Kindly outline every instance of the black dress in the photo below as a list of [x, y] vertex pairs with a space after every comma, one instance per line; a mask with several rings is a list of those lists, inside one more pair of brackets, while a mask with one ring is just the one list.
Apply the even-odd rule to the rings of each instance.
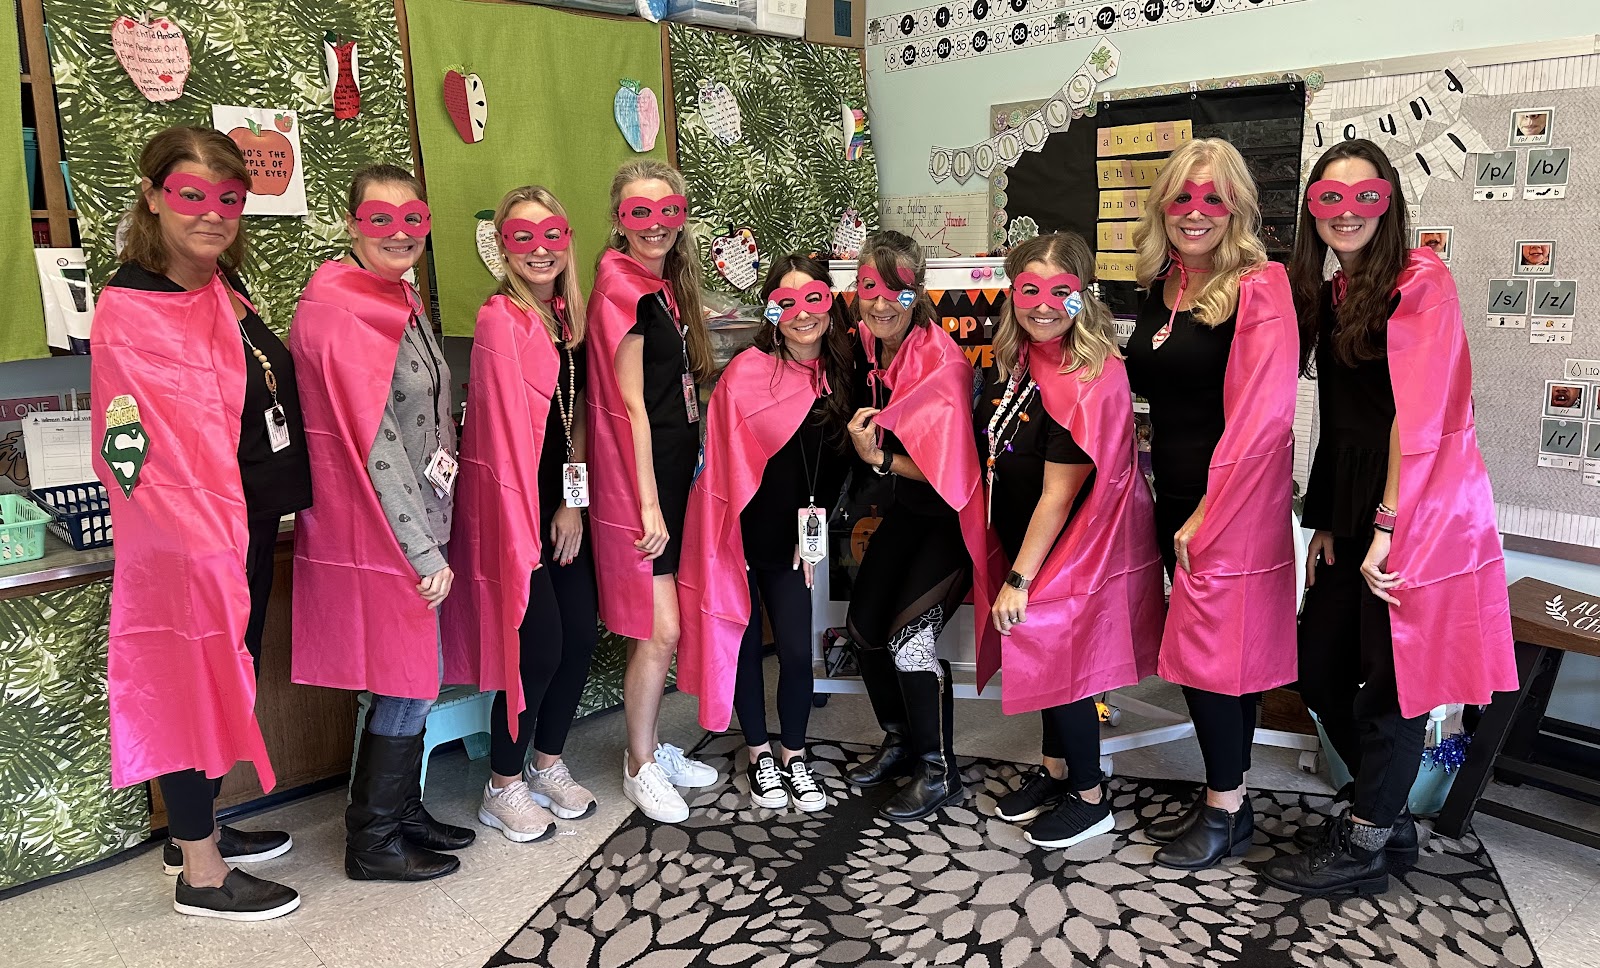
[[[1029, 393], [1025, 413], [1028, 420], [1007, 419], [997, 442], [998, 448], [992, 490], [987, 496], [990, 520], [1009, 562], [1016, 561], [1035, 510], [1042, 495], [1046, 463], [1069, 464], [1092, 464], [1092, 458], [1077, 444], [1071, 433], [1049, 415], [1038, 392]], [[985, 463], [989, 455], [988, 426], [1003, 397], [1006, 384], [994, 378], [985, 384], [974, 412], [974, 426], [980, 465]], [[1093, 469], [1075, 497], [1067, 521], [1081, 507], [1093, 484], [1095, 473]], [[1009, 409], [1015, 409], [1015, 397]]]
[[669, 538], [664, 552], [654, 560], [652, 571], [655, 575], [673, 574], [678, 570], [687, 502], [699, 455], [698, 389], [695, 398], [698, 419], [690, 422], [685, 400], [683, 377], [690, 372], [685, 341], [660, 294], [642, 296], [636, 309], [636, 322], [629, 332], [644, 337], [643, 364], [644, 400], [651, 432], [653, 466], [659, 504]]

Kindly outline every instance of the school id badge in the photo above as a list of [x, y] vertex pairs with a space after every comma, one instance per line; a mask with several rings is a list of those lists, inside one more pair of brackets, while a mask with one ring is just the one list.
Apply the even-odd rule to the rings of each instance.
[[824, 560], [827, 556], [828, 541], [826, 523], [826, 511], [813, 505], [799, 508], [797, 541], [800, 559], [814, 565]]
[[563, 465], [562, 487], [566, 506], [574, 508], [585, 508], [589, 506], [589, 484], [586, 463], [580, 462], [568, 462]]

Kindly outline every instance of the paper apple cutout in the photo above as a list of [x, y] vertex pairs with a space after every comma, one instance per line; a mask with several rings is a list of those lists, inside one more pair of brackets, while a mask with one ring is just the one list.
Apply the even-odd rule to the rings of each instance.
[[[292, 142], [278, 131], [263, 128], [254, 121], [247, 119], [244, 127], [237, 127], [227, 132], [227, 137], [239, 147], [251, 175], [249, 193], [260, 196], [280, 196], [285, 195], [293, 181], [293, 173], [297, 163]], [[291, 120], [288, 130], [292, 130], [292, 115]], [[279, 114], [280, 119], [287, 117]]]
[[182, 29], [171, 18], [159, 17], [146, 21], [127, 16], [118, 16], [110, 27], [112, 46], [121, 65], [139, 91], [149, 100], [156, 103], [176, 100], [182, 95], [185, 82], [190, 71], [190, 52]]
[[726, 234], [713, 239], [711, 248], [715, 266], [719, 274], [740, 291], [750, 289], [758, 282], [761, 258], [753, 230], [747, 227], [735, 228], [729, 223]]
[[343, 41], [335, 34], [329, 31], [324, 38], [324, 54], [327, 67], [328, 80], [332, 91], [334, 118], [344, 120], [357, 117], [361, 103], [359, 58], [356, 41]]
[[741, 120], [741, 110], [735, 96], [725, 83], [718, 81], [702, 80], [699, 85], [698, 101], [700, 114], [708, 130], [719, 140], [728, 146], [742, 139]]
[[506, 271], [501, 261], [497, 232], [494, 222], [494, 210], [482, 210], [475, 215], [477, 222], [475, 236], [476, 248], [482, 262], [495, 278], [504, 280]]
[[623, 79], [614, 98], [614, 114], [617, 125], [634, 152], [647, 152], [653, 149], [660, 127], [660, 117], [658, 100], [653, 90], [630, 79]]
[[468, 144], [480, 143], [484, 137], [487, 117], [486, 94], [482, 81], [476, 74], [463, 74], [460, 70], [452, 69], [445, 73], [443, 85], [443, 95], [446, 109], [460, 137]]
[[850, 208], [843, 212], [836, 226], [832, 242], [832, 256], [836, 259], [852, 259], [856, 257], [864, 243], [866, 232], [864, 223], [856, 209]]

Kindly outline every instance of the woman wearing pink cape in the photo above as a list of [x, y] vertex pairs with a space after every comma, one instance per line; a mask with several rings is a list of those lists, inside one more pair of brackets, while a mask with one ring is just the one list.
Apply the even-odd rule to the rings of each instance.
[[1260, 216], [1256, 188], [1236, 148], [1218, 139], [1196, 139], [1175, 151], [1151, 188], [1148, 207], [1135, 230], [1138, 281], [1149, 290], [1126, 350], [1131, 387], [1150, 402], [1158, 543], [1173, 584], [1158, 669], [1163, 678], [1182, 685], [1206, 765], [1206, 788], [1184, 815], [1149, 827], [1150, 837], [1165, 844], [1154, 860], [1177, 869], [1202, 869], [1248, 849], [1255, 825], [1245, 785], [1260, 693], [1295, 680], [1295, 583], [1291, 512], [1297, 338], [1291, 296], [1283, 267], [1269, 261], [1256, 233]]
[[250, 304], [237, 272], [246, 250], [241, 218], [250, 174], [236, 145], [214, 130], [174, 126], [154, 136], [140, 154], [141, 182], [119, 268], [100, 295], [92, 340], [93, 440], [106, 442], [95, 468], [108, 493], [117, 555], [109, 629], [108, 670], [112, 782], [118, 788], [155, 779], [167, 807], [170, 838], [162, 851], [165, 870], [178, 875], [173, 904], [178, 913], [243, 921], [274, 919], [299, 907], [298, 892], [228, 866], [280, 856], [294, 844], [287, 832], [248, 832], [215, 824], [214, 798], [235, 761], [250, 760], [268, 791], [275, 781], [255, 715], [256, 677], [281, 516], [311, 504], [309, 466], [293, 361]]
[[865, 686], [886, 736], [882, 748], [846, 775], [858, 786], [874, 786], [910, 772], [912, 780], [880, 808], [880, 817], [901, 822], [917, 820], [965, 796], [953, 749], [953, 686], [949, 664], [937, 658], [936, 641], [971, 588], [981, 655], [999, 635], [982, 617], [987, 614], [989, 540], [985, 529], [979, 466], [971, 440], [972, 367], [943, 328], [923, 287], [925, 261], [922, 248], [905, 235], [887, 230], [868, 237], [860, 255], [856, 291], [858, 331], [869, 365], [867, 394], [849, 427], [856, 453], [877, 475], [894, 477], [894, 499], [864, 554], [851, 594], [847, 623]]
[[[594, 567], [583, 537], [586, 486], [584, 303], [572, 263], [572, 232], [563, 207], [546, 188], [527, 186], [511, 190], [501, 201], [494, 218], [504, 281], [479, 311], [475, 328], [450, 555], [458, 581], [442, 609], [446, 680], [498, 689], [491, 716], [490, 772], [478, 818], [516, 843], [542, 840], [556, 833], [553, 816], [575, 820], [596, 808], [594, 796], [574, 781], [560, 755], [585, 685], [597, 638]], [[529, 746], [537, 744], [535, 760], [528, 763]]]
[[1114, 338], [1110, 311], [1093, 295], [1094, 254], [1076, 234], [1049, 234], [1021, 242], [1006, 257], [1011, 293], [993, 338], [999, 379], [984, 387], [974, 414], [980, 456], [985, 460], [988, 519], [1004, 558], [992, 577], [1009, 570], [987, 618], [1002, 635], [996, 659], [980, 655], [980, 682], [997, 662], [1003, 671], [1002, 702], [1006, 714], [1039, 711], [1043, 722], [1043, 767], [996, 804], [1001, 820], [1030, 823], [1024, 835], [1032, 844], [1060, 850], [1113, 829], [1113, 817], [1102, 783], [1097, 693], [1136, 683], [1155, 671], [1164, 608], [1161, 560], [1155, 542], [1150, 492], [1136, 461], [1131, 394]]
[[[679, 584], [682, 629], [677, 680], [679, 688], [700, 697], [700, 722], [710, 730], [726, 730], [736, 709], [748, 751], [751, 802], [766, 809], [821, 810], [827, 803], [805, 760], [807, 724], [813, 700], [811, 570], [826, 559], [827, 519], [850, 467], [846, 427], [851, 416], [854, 351], [842, 300], [835, 300], [826, 264], [804, 255], [776, 259], [760, 292], [768, 321], [751, 346], [733, 359], [720, 378], [707, 410], [705, 466], [690, 495]], [[777, 694], [782, 750], [775, 756], [768, 739], [763, 676], [763, 611], [772, 627], [780, 667]]]
[[[1307, 488], [1303, 522], [1316, 531], [1308, 550], [1307, 583], [1299, 634], [1300, 690], [1354, 777], [1350, 809], [1325, 823], [1300, 827], [1295, 838], [1303, 853], [1277, 858], [1264, 870], [1268, 881], [1301, 894], [1383, 893], [1390, 869], [1416, 861], [1418, 833], [1406, 801], [1420, 764], [1428, 710], [1446, 703], [1488, 704], [1493, 692], [1517, 688], [1505, 572], [1491, 489], [1474, 433], [1471, 360], [1453, 278], [1431, 249], [1406, 250], [1409, 235], [1402, 186], [1381, 147], [1356, 139], [1328, 149], [1312, 169], [1291, 268], [1302, 333], [1302, 367], [1317, 376], [1321, 433]], [[1324, 265], [1331, 249], [1341, 268], [1325, 283]]]
[[302, 294], [289, 342], [301, 374], [316, 504], [296, 525], [293, 680], [304, 684], [373, 692], [371, 711], [361, 733], [346, 816], [345, 874], [352, 879], [413, 881], [445, 876], [459, 868], [459, 859], [439, 851], [462, 849], [474, 840], [473, 830], [439, 823], [426, 812], [419, 795], [423, 731], [440, 683], [441, 659], [436, 611], [454, 581], [446, 558], [455, 470], [455, 430], [450, 411], [450, 372], [429, 320], [405, 275], [421, 257], [432, 220], [415, 176], [393, 165], [368, 165], [355, 173], [347, 202], [351, 253], [318, 268]]

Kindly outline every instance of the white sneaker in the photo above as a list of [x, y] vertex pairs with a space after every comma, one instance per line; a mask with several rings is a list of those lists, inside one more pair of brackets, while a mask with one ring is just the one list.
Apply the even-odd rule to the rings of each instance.
[[655, 751], [654, 758], [667, 778], [673, 785], [688, 788], [702, 788], [711, 786], [718, 782], [720, 775], [715, 769], [699, 761], [687, 757], [681, 748], [668, 744], [659, 744]]
[[643, 764], [636, 777], [628, 774], [628, 755], [624, 751], [623, 770], [623, 792], [648, 818], [663, 823], [681, 823], [689, 818], [689, 807], [671, 783], [656, 761]]
[[519, 779], [496, 793], [487, 784], [478, 815], [479, 821], [485, 825], [500, 830], [508, 840], [520, 843], [539, 841], [555, 835], [554, 817], [533, 800], [525, 782]]

